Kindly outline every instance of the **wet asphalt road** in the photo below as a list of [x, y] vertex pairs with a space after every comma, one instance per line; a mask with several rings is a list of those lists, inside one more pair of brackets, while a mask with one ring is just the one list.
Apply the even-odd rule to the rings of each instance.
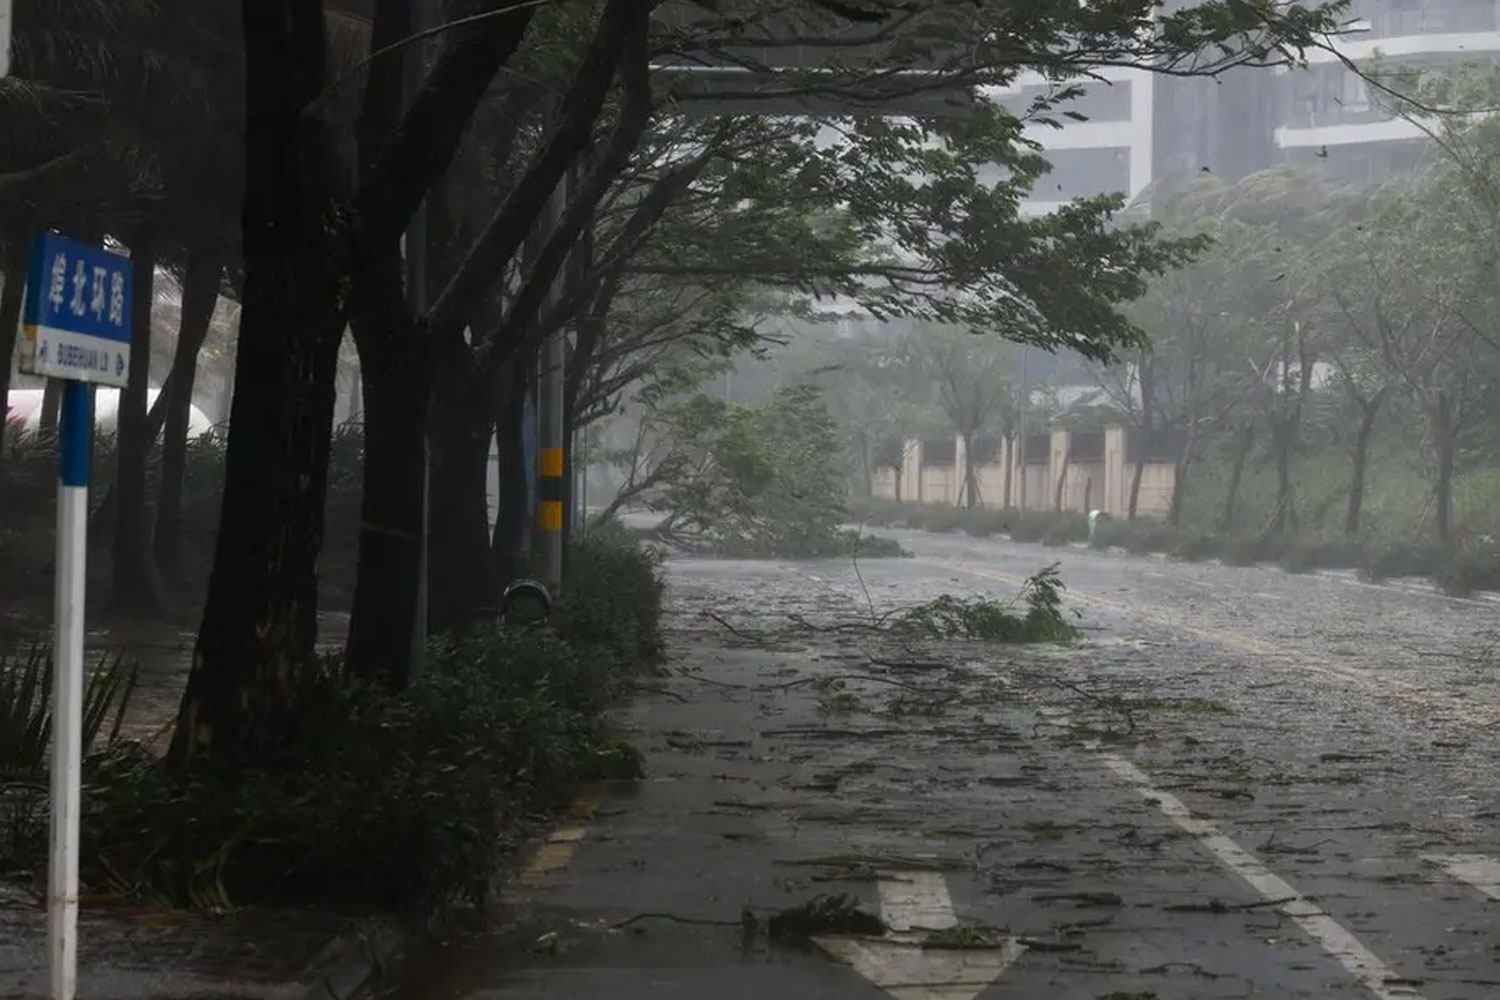
[[[1471, 1000], [1500, 996], [1500, 791], [1495, 774], [1500, 696], [1489, 648], [1500, 605], [1354, 581], [923, 534], [899, 535], [917, 559], [809, 564], [676, 561], [669, 564], [674, 674], [622, 712], [622, 723], [648, 756], [649, 779], [592, 797], [508, 892], [508, 918], [496, 933], [457, 945], [416, 969], [403, 998], [878, 998], [921, 1000], [1378, 997]], [[946, 593], [1011, 598], [1026, 575], [1056, 560], [1088, 638], [1069, 648], [903, 643], [862, 626], [881, 612]], [[877, 941], [835, 934], [818, 943], [771, 942], [741, 926], [742, 909], [763, 915], [838, 891], [908, 932]]]

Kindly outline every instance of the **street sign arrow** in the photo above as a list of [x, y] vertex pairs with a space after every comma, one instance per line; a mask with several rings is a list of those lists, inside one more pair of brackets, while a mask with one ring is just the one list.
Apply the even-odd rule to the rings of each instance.
[[954, 928], [958, 924], [943, 875], [935, 872], [882, 873], [878, 881], [883, 919], [890, 931], [883, 939], [816, 937], [818, 945], [897, 1000], [973, 1000], [999, 977], [1026, 949], [1013, 937], [991, 947], [935, 948], [926, 946], [930, 933]]

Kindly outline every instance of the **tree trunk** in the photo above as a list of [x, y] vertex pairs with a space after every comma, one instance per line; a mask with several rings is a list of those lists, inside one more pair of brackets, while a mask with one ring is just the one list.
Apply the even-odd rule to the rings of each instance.
[[979, 501], [979, 493], [976, 472], [976, 463], [973, 448], [973, 434], [965, 432], [962, 436], [965, 452], [963, 492], [964, 496], [964, 506], [968, 509], [974, 509]]
[[1357, 535], [1360, 527], [1363, 498], [1366, 487], [1368, 450], [1379, 408], [1378, 397], [1374, 404], [1364, 407], [1353, 446], [1351, 476], [1344, 528], [1345, 534], [1351, 536]]
[[321, 546], [339, 345], [345, 324], [340, 297], [348, 274], [343, 244], [327, 228], [336, 216], [337, 146], [331, 128], [308, 108], [326, 84], [323, 6], [292, 0], [259, 0], [243, 7], [247, 98], [243, 232], [243, 299], [221, 516], [208, 595], [170, 756], [178, 767], [203, 758], [238, 766], [284, 761], [302, 733], [308, 676], [317, 637], [317, 558]]
[[431, 441], [431, 504], [429, 629], [435, 634], [461, 633], [498, 608], [490, 545], [487, 485], [494, 399], [477, 378], [466, 352], [441, 351], [434, 382], [443, 388], [432, 396]]
[[1451, 402], [1446, 392], [1440, 392], [1432, 414], [1433, 434], [1435, 440], [1437, 463], [1434, 491], [1436, 526], [1439, 543], [1446, 548], [1451, 540], [1452, 486], [1456, 445], [1455, 431], [1452, 425]]
[[1167, 522], [1171, 527], [1178, 527], [1181, 522], [1182, 513], [1185, 508], [1185, 503], [1189, 479], [1188, 472], [1191, 466], [1191, 454], [1186, 450], [1179, 457], [1174, 465], [1174, 480], [1171, 500], [1168, 513]]
[[24, 248], [17, 244], [10, 247], [6, 259], [7, 263], [0, 288], [0, 483], [5, 479], [5, 433], [8, 423], [8, 394], [10, 386], [11, 368], [18, 331], [27, 271]]
[[198, 357], [210, 326], [218, 295], [222, 268], [219, 254], [204, 245], [191, 249], [182, 289], [182, 310], [179, 334], [170, 375], [163, 390], [166, 395], [161, 468], [157, 501], [154, 552], [157, 566], [168, 580], [177, 581], [181, 576], [181, 503], [191, 410]]
[[1254, 424], [1248, 424], [1241, 429], [1230, 479], [1220, 520], [1220, 531], [1229, 531], [1234, 527], [1236, 516], [1236, 505], [1244, 468], [1253, 445], [1255, 430]]
[[1063, 458], [1060, 471], [1056, 482], [1055, 489], [1054, 507], [1055, 511], [1062, 511], [1064, 506], [1065, 492], [1070, 463], [1071, 441], [1070, 437], [1068, 447], [1063, 454]]
[[153, 437], [149, 435], [147, 417], [151, 351], [151, 322], [156, 254], [154, 236], [144, 235], [132, 245], [131, 350], [127, 384], [120, 394], [117, 423], [116, 505], [113, 538], [113, 604], [116, 612], [147, 616], [156, 614], [159, 609], [155, 567], [153, 563], [150, 514], [147, 499], [147, 470]]
[[1278, 487], [1276, 504], [1272, 522], [1272, 529], [1280, 534], [1296, 528], [1296, 518], [1291, 471], [1291, 458], [1293, 438], [1293, 430], [1288, 421], [1279, 420], [1273, 428], [1273, 439], [1276, 450], [1276, 463]]
[[1154, 368], [1149, 358], [1143, 358], [1138, 368], [1142, 402], [1141, 421], [1138, 429], [1140, 438], [1136, 451], [1127, 507], [1127, 520], [1137, 519], [1139, 495], [1145, 467], [1154, 432]]
[[1168, 513], [1168, 524], [1175, 528], [1180, 525], [1188, 492], [1189, 472], [1195, 459], [1199, 438], [1198, 422], [1194, 421], [1189, 424], [1183, 444], [1174, 463], [1174, 475], [1172, 495]]
[[1012, 450], [1008, 460], [1004, 462], [1003, 481], [1003, 495], [1001, 501], [1002, 508], [1019, 506], [1013, 502], [1014, 498], [1012, 494], [1013, 488], [1014, 451], [1014, 435], [1007, 435], [1007, 439], [1012, 441]]
[[1146, 462], [1147, 448], [1147, 436], [1142, 433], [1142, 439], [1137, 446], [1128, 500], [1127, 520], [1133, 520], [1137, 518], [1139, 496]]
[[859, 449], [859, 499], [870, 499], [874, 494], [874, 446], [870, 441], [870, 436], [862, 428], [855, 431], [855, 444]]
[[429, 387], [426, 345], [412, 334], [408, 305], [402, 292], [402, 262], [398, 244], [392, 244], [374, 256], [356, 276], [351, 325], [360, 357], [360, 382], [364, 400], [363, 479], [356, 577], [348, 638], [347, 661], [352, 672], [398, 691], [409, 683], [421, 565], [426, 436]]

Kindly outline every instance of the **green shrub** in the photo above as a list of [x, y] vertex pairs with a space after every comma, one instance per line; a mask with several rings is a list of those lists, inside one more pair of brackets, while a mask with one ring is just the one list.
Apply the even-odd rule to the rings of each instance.
[[975, 508], [965, 512], [963, 530], [972, 537], [987, 537], [1004, 532], [1009, 528], [1012, 512], [1003, 509]]
[[[47, 773], [53, 715], [53, 660], [49, 648], [38, 646], [22, 654], [0, 656], [0, 775], [26, 780], [41, 778]], [[85, 749], [92, 748], [109, 723], [112, 733], [117, 733], [138, 675], [138, 663], [127, 663], [122, 653], [103, 657], [88, 674], [83, 697], [81, 740]]]
[[661, 625], [663, 587], [659, 570], [659, 558], [638, 545], [627, 529], [614, 519], [592, 522], [587, 531], [570, 543], [566, 580], [554, 619], [557, 632], [569, 643], [607, 647], [620, 662], [631, 667], [645, 667], [659, 660], [664, 650]]
[[1224, 540], [1219, 557], [1228, 565], [1246, 567], [1278, 559], [1281, 547], [1281, 541], [1273, 536], [1263, 534], [1242, 534], [1231, 536]]
[[846, 530], [841, 536], [847, 554], [853, 557], [862, 559], [883, 558], [903, 558], [913, 556], [893, 539], [852, 530]]
[[1359, 569], [1362, 578], [1372, 582], [1382, 582], [1391, 578], [1426, 576], [1435, 576], [1448, 557], [1438, 545], [1427, 541], [1403, 539], [1390, 539], [1366, 547]]
[[1043, 545], [1052, 546], [1060, 546], [1085, 541], [1088, 536], [1087, 520], [1085, 515], [1071, 512], [1056, 512], [1048, 516], [1041, 540]]
[[1321, 566], [1322, 548], [1317, 540], [1293, 539], [1283, 546], [1277, 561], [1279, 566], [1288, 572], [1299, 574], [1312, 572]]
[[1468, 597], [1479, 591], [1500, 591], [1500, 550], [1492, 546], [1485, 546], [1476, 550], [1454, 553], [1442, 561], [1434, 574], [1434, 582], [1446, 593], [1452, 596]]
[[116, 745], [86, 767], [83, 870], [90, 887], [155, 899], [164, 905], [214, 907], [266, 902], [417, 908], [458, 893], [476, 894], [522, 815], [561, 798], [575, 780], [638, 774], [640, 757], [611, 738], [600, 718], [635, 671], [661, 655], [661, 584], [656, 563], [614, 522], [595, 523], [570, 549], [569, 576], [550, 627], [493, 627], [460, 637], [434, 640], [422, 680], [396, 695], [347, 677], [330, 661], [305, 674], [307, 716], [289, 766], [242, 769], [229, 774], [208, 765], [177, 772], [133, 747]]
[[1160, 522], [1143, 519], [1135, 521], [1109, 519], [1099, 521], [1092, 544], [1094, 548], [1120, 547], [1135, 555], [1171, 552], [1182, 537], [1182, 533]]
[[1330, 569], [1355, 569], [1360, 565], [1362, 550], [1358, 541], [1352, 538], [1345, 537], [1324, 541], [1319, 547], [1318, 559], [1320, 567]]
[[435, 642], [423, 680], [397, 697], [350, 682], [336, 681], [334, 706], [301, 749], [297, 768], [240, 770], [231, 775], [203, 768], [177, 773], [141, 753], [117, 749], [90, 770], [84, 819], [85, 872], [91, 886], [161, 899], [174, 905], [223, 906], [274, 901], [405, 908], [426, 905], [457, 892], [474, 893], [521, 812], [560, 794], [614, 751], [598, 724], [598, 715], [616, 695], [625, 672], [610, 648], [565, 643], [547, 630], [497, 628], [454, 641]]
[[1047, 512], [1027, 511], [1014, 511], [1010, 523], [1009, 537], [1015, 542], [1038, 542], [1042, 541], [1051, 523], [1051, 517]]
[[935, 504], [924, 507], [921, 512], [921, 525], [926, 531], [943, 533], [955, 531], [965, 524], [967, 512], [960, 508], [944, 504]]
[[857, 523], [880, 527], [887, 527], [905, 520], [909, 514], [904, 503], [884, 498], [865, 498], [850, 503], [850, 518]]
[[1167, 551], [1172, 558], [1194, 562], [1202, 561], [1213, 558], [1219, 553], [1222, 547], [1221, 539], [1209, 533], [1194, 531], [1181, 532]]

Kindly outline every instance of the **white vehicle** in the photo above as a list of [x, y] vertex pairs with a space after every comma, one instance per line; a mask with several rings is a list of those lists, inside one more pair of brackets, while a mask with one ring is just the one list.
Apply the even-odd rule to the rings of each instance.
[[[17, 421], [28, 431], [36, 431], [40, 427], [44, 393], [43, 389], [11, 389], [7, 397], [7, 422]], [[116, 428], [120, 391], [114, 388], [99, 388], [96, 395], [95, 412], [95, 429], [102, 432], [112, 431]], [[212, 429], [213, 423], [197, 406], [190, 406], [188, 437], [197, 437]], [[147, 394], [148, 408], [154, 404], [160, 393], [160, 388], [149, 388]]]

